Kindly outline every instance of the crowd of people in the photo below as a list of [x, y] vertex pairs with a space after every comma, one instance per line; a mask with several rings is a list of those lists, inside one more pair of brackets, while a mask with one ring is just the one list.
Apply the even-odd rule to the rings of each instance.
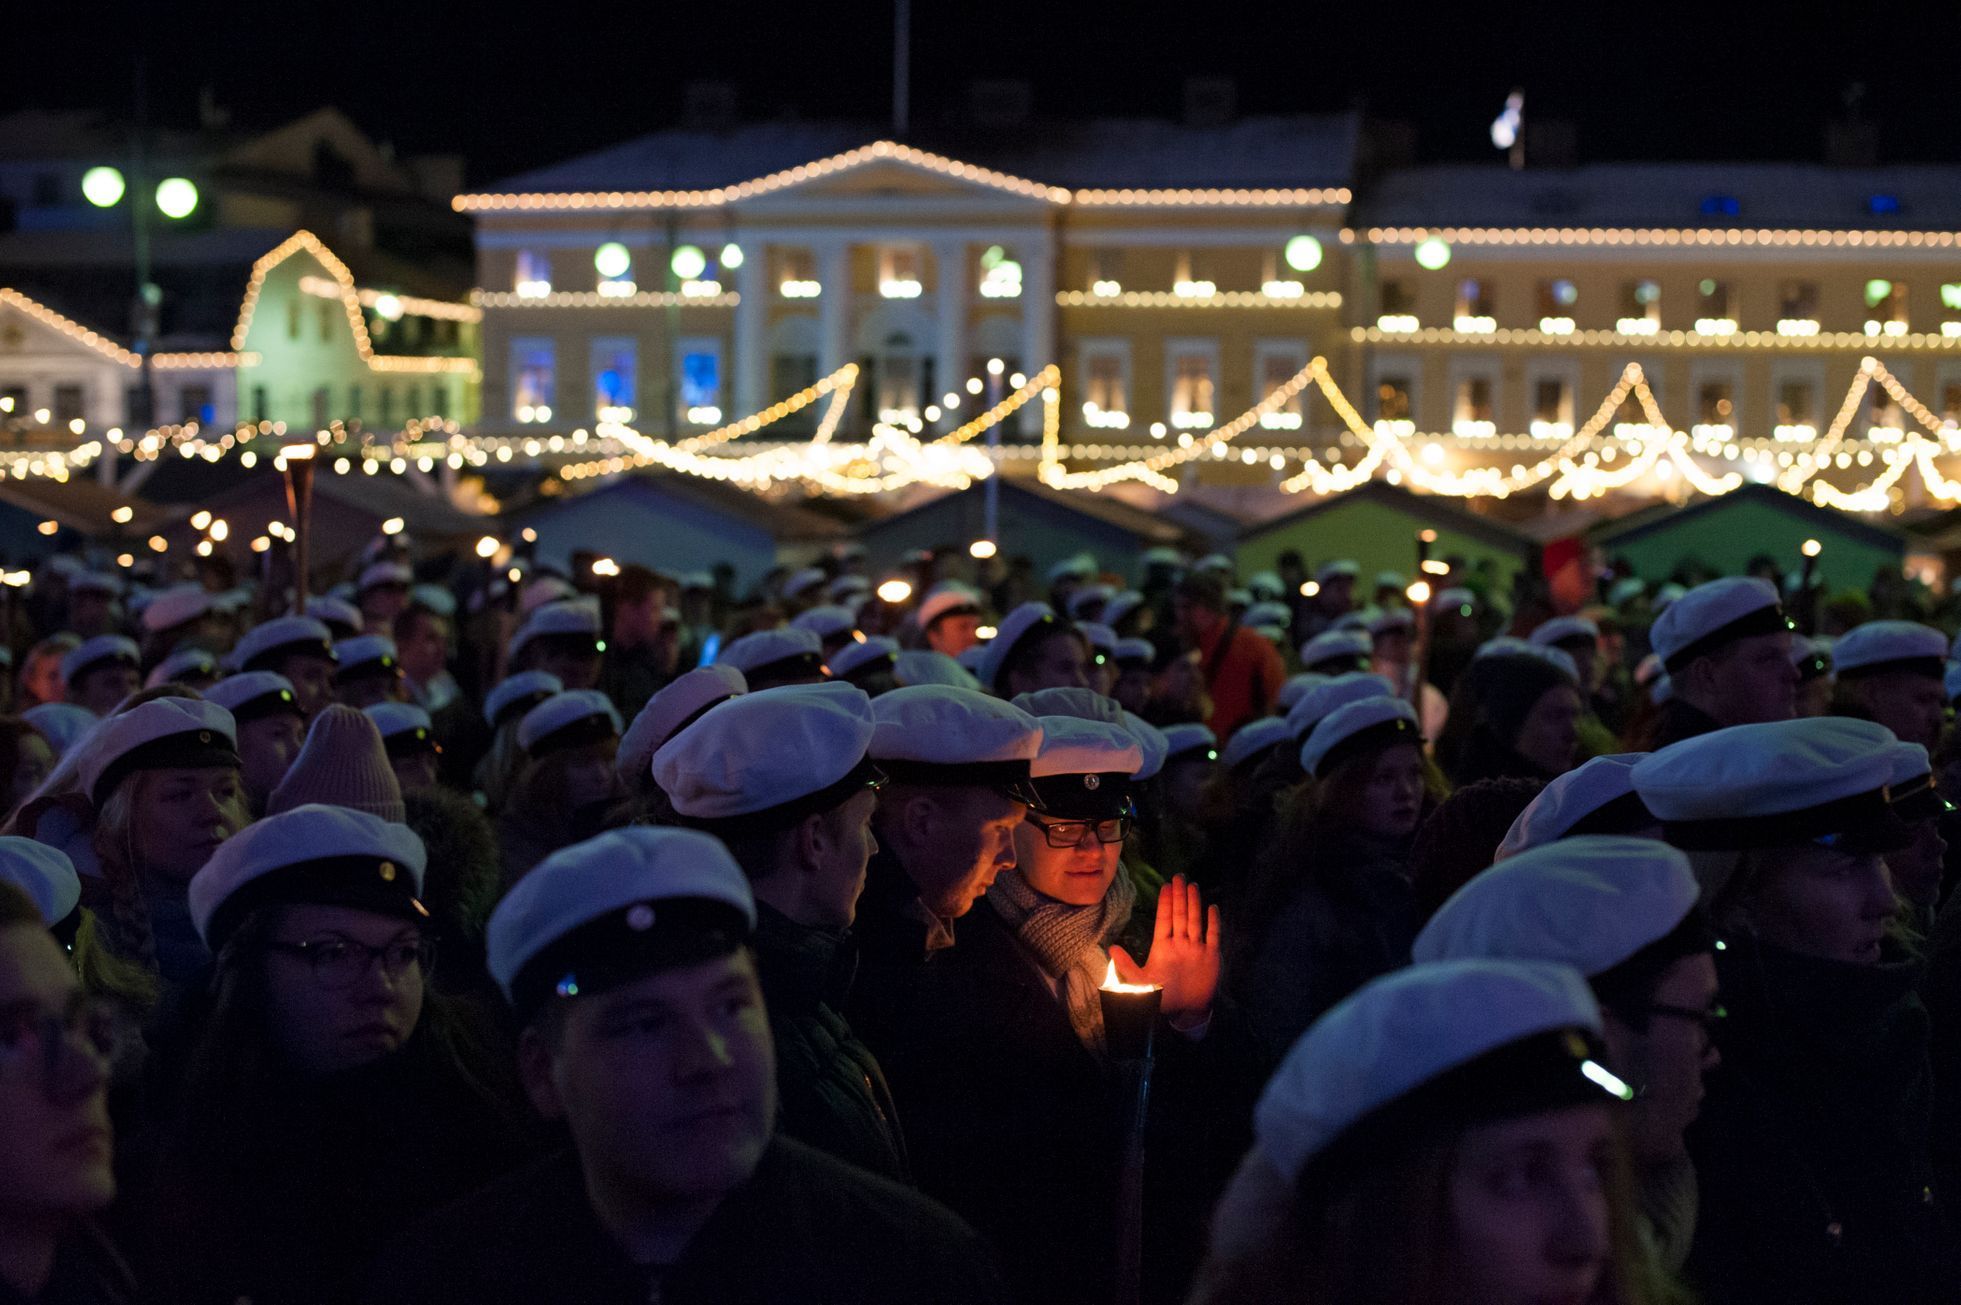
[[[1037, 1302], [1371, 1305], [1835, 1305], [1961, 1301], [1961, 839], [1953, 838], [1951, 706], [1961, 689], [1949, 607], [1887, 575], [1868, 593], [1827, 593], [1774, 563], [1652, 584], [1584, 553], [1510, 581], [1453, 557], [1366, 584], [1353, 562], [1292, 556], [1246, 577], [1224, 556], [1075, 557], [1050, 569], [922, 551], [878, 588], [852, 546], [736, 591], [732, 573], [514, 563], [498, 572], [399, 535], [378, 537], [325, 595], [236, 582], [219, 563], [141, 584], [79, 552], [46, 558], [0, 616], [8, 707], [0, 731], [0, 1303]], [[1118, 994], [1148, 994], [1156, 1030], [1142, 1052]]]

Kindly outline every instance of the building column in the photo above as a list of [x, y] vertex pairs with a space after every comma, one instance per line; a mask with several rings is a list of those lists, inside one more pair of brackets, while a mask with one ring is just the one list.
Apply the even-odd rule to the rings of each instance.
[[832, 373], [850, 360], [849, 320], [850, 316], [850, 244], [842, 240], [816, 248], [819, 289], [819, 377]]
[[730, 416], [738, 419], [761, 411], [772, 398], [766, 394], [767, 374], [767, 333], [769, 249], [757, 244], [744, 250], [744, 258], [734, 277], [739, 300], [734, 312], [732, 349], [733, 356], [734, 404]]
[[968, 360], [969, 280], [967, 270], [965, 242], [934, 243], [932, 248], [936, 266], [938, 333], [935, 352], [935, 394], [922, 396], [922, 406], [938, 403], [940, 394], [961, 389]]
[[[1057, 242], [1053, 230], [1045, 230], [1039, 237], [1014, 247], [1022, 268], [1022, 367], [1030, 378], [1044, 367], [1058, 362], [1055, 333], [1056, 313], [1055, 293]], [[1038, 436], [1041, 432], [1043, 403], [1039, 401], [1025, 406], [1019, 415], [1019, 429], [1025, 435]]]

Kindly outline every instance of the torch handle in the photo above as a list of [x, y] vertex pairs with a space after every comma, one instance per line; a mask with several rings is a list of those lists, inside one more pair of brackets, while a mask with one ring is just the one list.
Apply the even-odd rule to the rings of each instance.
[[1116, 1264], [1113, 1280], [1113, 1305], [1138, 1305], [1141, 1295], [1146, 1125], [1154, 1057], [1148, 1049], [1141, 1059], [1116, 1062], [1124, 1113], [1124, 1136], [1117, 1194]]

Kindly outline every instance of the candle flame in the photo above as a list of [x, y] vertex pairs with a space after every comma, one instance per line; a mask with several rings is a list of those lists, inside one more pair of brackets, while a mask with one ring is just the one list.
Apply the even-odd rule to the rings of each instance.
[[1105, 991], [1128, 993], [1147, 993], [1159, 990], [1160, 985], [1147, 983], [1137, 984], [1128, 983], [1121, 980], [1113, 959], [1108, 964], [1101, 989]]

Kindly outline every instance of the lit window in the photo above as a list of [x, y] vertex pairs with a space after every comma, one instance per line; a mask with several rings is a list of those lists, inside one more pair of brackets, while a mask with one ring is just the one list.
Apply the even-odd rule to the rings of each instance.
[[58, 384], [53, 387], [53, 417], [55, 424], [65, 427], [71, 421], [84, 418], [85, 398], [83, 385], [75, 384]]
[[1169, 359], [1169, 405], [1171, 425], [1185, 430], [1210, 428], [1215, 422], [1215, 384], [1217, 355], [1215, 348], [1195, 346], [1173, 347]]
[[1866, 335], [1904, 335], [1908, 329], [1907, 306], [1907, 287], [1905, 283], [1881, 278], [1867, 280], [1864, 289], [1864, 297], [1867, 310], [1865, 328]]
[[679, 402], [684, 420], [693, 425], [716, 425], [722, 421], [723, 409], [721, 353], [718, 342], [710, 340], [683, 341], [679, 367], [680, 383]]
[[1121, 271], [1121, 251], [1101, 250], [1092, 253], [1089, 262], [1089, 289], [1092, 294], [1107, 297], [1122, 294]]
[[1942, 400], [1941, 415], [1944, 423], [1961, 423], [1961, 382], [1949, 381], [1942, 386]]
[[512, 415], [521, 424], [551, 421], [555, 394], [555, 346], [549, 339], [517, 338], [511, 343]]
[[1093, 428], [1124, 429], [1129, 428], [1128, 399], [1130, 361], [1128, 345], [1115, 341], [1084, 345], [1082, 353], [1085, 397], [1082, 406], [1085, 424]]
[[1868, 212], [1874, 216], [1899, 216], [1902, 211], [1902, 205], [1897, 195], [1886, 193], [1876, 193], [1868, 197], [1867, 206]]
[[1376, 411], [1375, 418], [1377, 423], [1389, 422], [1408, 423], [1412, 421], [1413, 407], [1413, 382], [1406, 376], [1393, 375], [1380, 378], [1376, 389], [1375, 400]]
[[1777, 439], [1804, 440], [1816, 435], [1816, 393], [1814, 385], [1810, 381], [1794, 379], [1780, 381], [1776, 388], [1776, 421], [1773, 433]]
[[1419, 328], [1414, 287], [1410, 281], [1392, 278], [1381, 282], [1378, 327], [1385, 331], [1409, 332]]
[[637, 404], [637, 345], [631, 337], [603, 337], [593, 341], [591, 349], [594, 412], [597, 420], [625, 422], [633, 420]]
[[341, 309], [341, 305], [334, 300], [322, 299], [317, 301], [317, 313], [318, 339], [324, 344], [332, 339], [335, 316]]
[[1454, 323], [1455, 329], [1466, 332], [1489, 332], [1496, 328], [1492, 288], [1486, 281], [1468, 277], [1458, 283]]
[[1700, 215], [1711, 217], [1736, 217], [1740, 215], [1740, 202], [1736, 196], [1725, 194], [1712, 194], [1704, 197], [1699, 206]]
[[918, 249], [909, 245], [887, 245], [880, 248], [879, 291], [882, 297], [889, 299], [918, 298], [923, 290]]
[[1735, 431], [1734, 392], [1732, 383], [1727, 380], [1706, 380], [1697, 387], [1697, 420], [1692, 433], [1701, 438], [1723, 440], [1731, 438]]
[[1465, 436], [1487, 436], [1495, 433], [1495, 410], [1492, 379], [1487, 376], [1467, 376], [1458, 380], [1453, 411], [1452, 433]]
[[1532, 435], [1544, 438], [1565, 438], [1573, 433], [1573, 387], [1566, 379], [1545, 377], [1535, 380], [1533, 388], [1533, 412], [1530, 428]]
[[[179, 391], [179, 406], [182, 420], [186, 422], [196, 422], [202, 425], [211, 425], [215, 420], [215, 408], [211, 386], [202, 384], [182, 386]], [[358, 409], [349, 415], [358, 417]]]
[[514, 288], [518, 295], [526, 297], [541, 297], [551, 292], [550, 268], [546, 257], [541, 253], [530, 250], [519, 250], [516, 257]]
[[[1299, 345], [1275, 342], [1257, 346], [1255, 357], [1255, 382], [1257, 398], [1263, 403], [1290, 383], [1307, 365], [1306, 353]], [[1267, 429], [1300, 430], [1304, 420], [1303, 391], [1297, 389], [1273, 410], [1262, 414], [1259, 425]]]
[[1548, 334], [1571, 334], [1575, 327], [1574, 310], [1578, 296], [1577, 285], [1571, 279], [1560, 278], [1538, 282], [1538, 325], [1540, 330]]
[[1943, 283], [1940, 288], [1941, 305], [1943, 314], [1942, 335], [1949, 337], [1961, 336], [1961, 283]]
[[1807, 336], [1819, 334], [1817, 283], [1803, 280], [1784, 280], [1779, 285], [1779, 310], [1777, 330], [1781, 336]]
[[984, 298], [1019, 298], [1022, 291], [1022, 266], [1003, 246], [993, 245], [984, 251], [980, 260], [981, 275], [978, 287], [978, 294]]
[[1621, 334], [1648, 335], [1656, 334], [1660, 327], [1660, 283], [1650, 279], [1642, 279], [1623, 283], [1617, 329]]
[[1877, 383], [1868, 388], [1869, 414], [1868, 437], [1898, 439], [1903, 432], [1905, 423], [1902, 409], [1894, 397]]
[[1712, 278], [1703, 278], [1697, 285], [1696, 331], [1704, 335], [1726, 335], [1735, 333], [1737, 325], [1732, 286], [1728, 282]]
[[630, 250], [620, 242], [610, 241], [600, 245], [594, 253], [593, 264], [599, 279], [597, 289], [600, 294], [609, 297], [627, 297], [635, 293], [636, 287], [633, 277], [633, 258]]
[[1181, 298], [1210, 298], [1217, 294], [1216, 282], [1209, 279], [1199, 279], [1194, 275], [1191, 255], [1182, 252], [1178, 257], [1173, 287], [1174, 294]]
[[874, 409], [879, 421], [904, 423], [919, 418], [922, 406], [921, 393], [925, 360], [916, 340], [907, 332], [894, 332], [886, 337], [874, 362]]
[[298, 296], [288, 297], [286, 303], [287, 335], [289, 340], [296, 341], [300, 338], [302, 327], [302, 303]]
[[785, 248], [776, 251], [777, 270], [776, 285], [782, 298], [798, 299], [817, 298], [822, 290], [816, 276], [813, 257], [809, 249]]

